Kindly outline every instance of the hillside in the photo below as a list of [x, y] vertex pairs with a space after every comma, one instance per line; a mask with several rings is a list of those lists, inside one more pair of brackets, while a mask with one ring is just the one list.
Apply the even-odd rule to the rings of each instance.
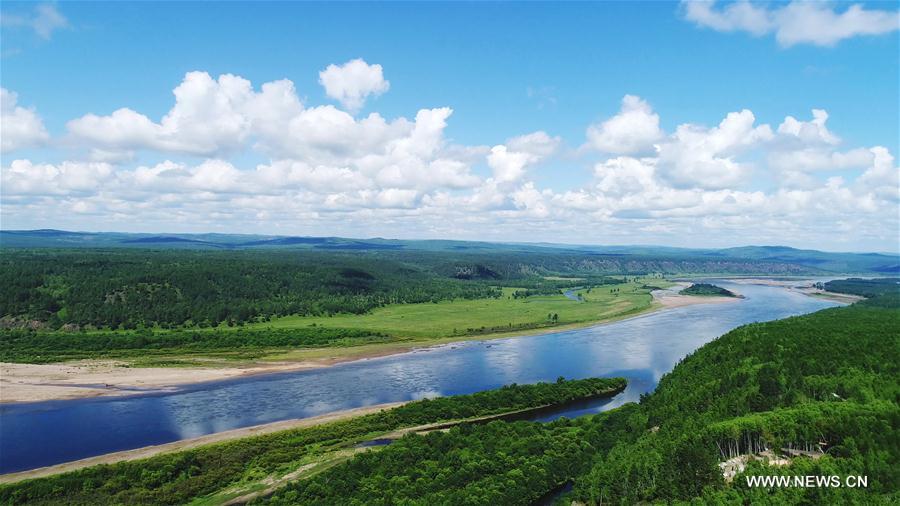
[[376, 238], [358, 239], [335, 237], [309, 237], [229, 234], [115, 233], [80, 232], [47, 229], [43, 230], [0, 230], [0, 248], [98, 248], [232, 250], [286, 249], [295, 250], [427, 252], [462, 253], [524, 253], [546, 256], [567, 256], [575, 258], [588, 258], [606, 273], [644, 272], [795, 275], [831, 273], [868, 273], [879, 275], [900, 272], [900, 254], [826, 252], [778, 246], [751, 246], [721, 249], [699, 249], [656, 246], [625, 246], [573, 245], [546, 243], [496, 243], [477, 241], [439, 240], [407, 240]]
[[[863, 303], [851, 307], [826, 310], [815, 314], [741, 327], [696, 351], [663, 378], [657, 390], [640, 402], [597, 416], [542, 425], [498, 422], [482, 427], [465, 427], [402, 440], [377, 453], [365, 454], [314, 477], [290, 485], [265, 502], [275, 504], [452, 503], [463, 498], [470, 504], [526, 504], [539, 497], [553, 496], [545, 483], [575, 483], [572, 491], [564, 494], [561, 505], [574, 501], [589, 504], [629, 504], [660, 501], [677, 502], [693, 500], [708, 504], [764, 502], [775, 504], [886, 504], [898, 498], [898, 424], [900, 416], [898, 376], [900, 372], [900, 310]], [[867, 475], [868, 488], [747, 488], [746, 475]], [[726, 482], [720, 462], [749, 461], [747, 469]], [[767, 456], [780, 455], [788, 465], [777, 467], [766, 466]], [[454, 476], [453, 484], [441, 481]]]

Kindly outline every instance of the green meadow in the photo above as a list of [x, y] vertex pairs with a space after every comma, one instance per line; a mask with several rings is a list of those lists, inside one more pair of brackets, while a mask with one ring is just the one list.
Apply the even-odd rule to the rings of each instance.
[[[587, 323], [614, 319], [644, 311], [651, 307], [652, 297], [642, 280], [622, 284], [578, 289], [574, 292], [581, 296], [581, 301], [573, 300], [562, 294], [552, 295], [538, 295], [521, 298], [514, 298], [515, 287], [504, 287], [500, 298], [460, 299], [428, 303], [387, 305], [361, 315], [341, 314], [330, 316], [290, 316], [273, 319], [268, 322], [246, 325], [251, 329], [271, 328], [276, 329], [299, 328], [316, 326], [367, 330], [402, 338], [432, 338], [492, 334]], [[651, 280], [658, 284], [661, 280]]]

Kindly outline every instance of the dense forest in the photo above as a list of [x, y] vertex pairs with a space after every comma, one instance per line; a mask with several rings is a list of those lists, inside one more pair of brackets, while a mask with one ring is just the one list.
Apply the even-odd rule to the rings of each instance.
[[685, 295], [709, 296], [713, 296], [736, 297], [736, 295], [731, 291], [715, 285], [706, 283], [695, 283], [679, 292]]
[[622, 282], [611, 274], [635, 275], [671, 272], [756, 272], [801, 273], [806, 269], [757, 261], [633, 257], [549, 250], [541, 253], [499, 250], [495, 252], [387, 251], [250, 250], [240, 251], [112, 249], [26, 250], [5, 248], [0, 259], [0, 327], [48, 330], [170, 328], [216, 327], [221, 324], [236, 325], [287, 315], [315, 316], [341, 313], [360, 314], [388, 304], [501, 297], [500, 285], [521, 288], [516, 297], [556, 293], [561, 289]]
[[417, 401], [389, 410], [336, 422], [211, 445], [136, 461], [97, 466], [54, 476], [8, 485], [0, 485], [0, 504], [53, 504], [84, 505], [115, 504], [185, 504], [194, 499], [244, 481], [258, 479], [275, 472], [294, 469], [311, 457], [337, 450], [350, 448], [367, 439], [392, 430], [444, 421], [463, 419], [553, 405], [562, 405], [578, 400], [615, 395], [626, 386], [623, 378], [571, 380], [560, 379], [556, 382], [527, 385], [510, 385], [499, 389], [472, 394]]
[[834, 280], [823, 283], [819, 283], [819, 288], [832, 292], [856, 295], [868, 298], [883, 297], [895, 297], [900, 296], [900, 278], [880, 278], [872, 279], [850, 278], [848, 279]]
[[56, 328], [66, 326], [132, 329], [145, 326], [216, 326], [223, 322], [233, 324], [286, 315], [315, 315], [341, 313], [362, 313], [385, 304], [429, 302], [447, 299], [497, 297], [501, 292], [492, 286], [439, 275], [419, 265], [358, 254], [301, 252], [100, 251], [5, 251], [0, 260], [0, 309], [7, 321], [34, 322], [32, 326]]
[[198, 330], [180, 329], [165, 331], [153, 331], [149, 329], [87, 332], [46, 332], [29, 329], [8, 329], [0, 332], [0, 362], [29, 363], [50, 363], [82, 359], [143, 357], [166, 356], [176, 353], [180, 355], [200, 354], [208, 356], [221, 352], [237, 354], [242, 358], [251, 358], [273, 349], [349, 346], [382, 342], [393, 340], [388, 336], [369, 330], [320, 327], [305, 327], [294, 329], [246, 329], [226, 330], [222, 329]]

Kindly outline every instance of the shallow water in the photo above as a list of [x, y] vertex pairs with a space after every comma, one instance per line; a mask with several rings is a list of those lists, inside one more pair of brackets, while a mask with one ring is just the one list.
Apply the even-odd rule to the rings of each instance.
[[613, 398], [578, 404], [545, 416], [541, 420], [599, 412], [639, 399], [640, 394], [652, 391], [662, 375], [672, 369], [680, 359], [703, 344], [740, 325], [811, 312], [837, 304], [776, 287], [715, 283], [747, 297], [730, 303], [696, 305], [664, 310], [624, 321], [556, 333], [497, 340], [456, 343], [393, 356], [353, 362], [322, 369], [264, 375], [199, 385], [168, 393], [0, 406], [0, 473], [20, 471], [117, 451], [164, 443], [242, 427], [372, 405], [442, 395], [471, 393], [508, 384], [602, 376], [624, 376], [630, 381], [625, 391]]

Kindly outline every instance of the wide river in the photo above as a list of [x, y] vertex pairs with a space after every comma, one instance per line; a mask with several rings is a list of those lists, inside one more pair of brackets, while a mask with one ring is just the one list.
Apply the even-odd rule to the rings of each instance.
[[782, 288], [715, 282], [747, 297], [737, 302], [697, 305], [668, 309], [618, 322], [554, 333], [497, 340], [461, 342], [392, 356], [346, 363], [322, 369], [264, 375], [198, 385], [163, 394], [144, 394], [120, 398], [104, 398], [8, 405], [0, 406], [0, 473], [20, 471], [117, 451], [164, 443], [237, 428], [382, 403], [475, 392], [513, 383], [552, 381], [561, 376], [571, 379], [604, 376], [626, 376], [629, 387], [613, 399], [580, 405], [546, 417], [573, 416], [602, 411], [639, 399], [640, 394], [652, 391], [662, 375], [671, 370], [681, 358], [716, 337], [740, 325], [806, 313], [837, 305]]

